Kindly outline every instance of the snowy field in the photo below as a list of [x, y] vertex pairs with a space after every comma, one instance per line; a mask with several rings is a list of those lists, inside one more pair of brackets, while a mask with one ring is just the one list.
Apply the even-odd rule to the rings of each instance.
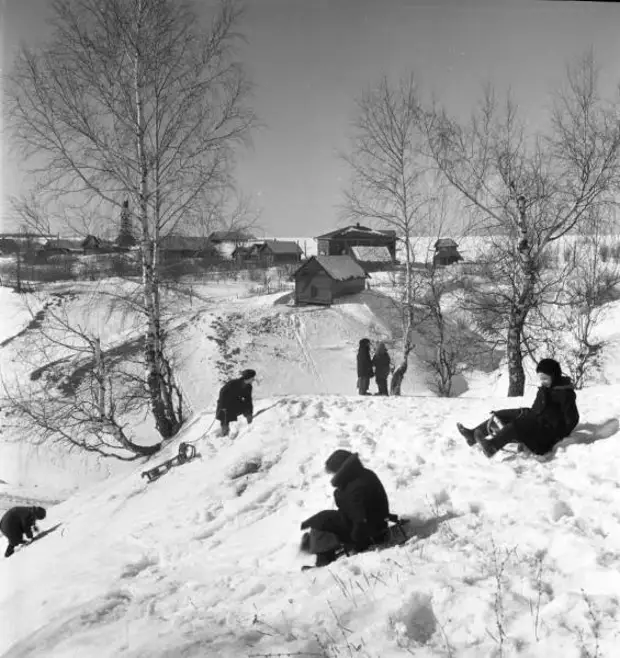
[[[577, 393], [582, 423], [549, 460], [505, 452], [490, 461], [457, 434], [454, 423], [475, 424], [497, 407], [530, 405], [535, 392], [531, 376], [524, 399], [506, 399], [502, 372], [471, 373], [464, 396], [446, 400], [433, 396], [421, 357], [423, 341], [417, 341], [402, 399], [355, 396], [355, 354], [360, 336], [385, 341], [395, 353], [397, 324], [378, 292], [371, 290], [328, 309], [289, 307], [287, 293], [249, 297], [249, 282], [209, 284], [195, 291], [191, 304], [177, 295], [171, 308], [174, 364], [192, 413], [185, 428], [160, 455], [131, 464], [110, 463], [43, 447], [35, 451], [5, 415], [0, 414], [0, 507], [42, 501], [49, 515], [40, 526], [54, 531], [0, 563], [0, 657], [5, 658], [92, 656], [98, 658], [293, 656], [388, 658], [399, 656], [484, 658], [513, 656], [579, 658], [616, 656], [620, 638], [620, 491], [618, 482], [620, 397], [620, 303], [613, 302], [599, 332], [608, 340], [597, 384]], [[299, 571], [311, 558], [299, 554], [300, 522], [318, 510], [332, 507], [332, 490], [322, 464], [336, 447], [352, 450], [383, 479], [394, 511], [410, 520], [404, 545], [339, 560], [323, 570]], [[99, 300], [96, 309], [87, 283], [74, 294], [58, 298], [68, 316], [102, 333], [105, 350], [132, 341], [137, 318]], [[253, 425], [240, 421], [226, 440], [215, 436], [213, 414], [218, 386], [245, 366], [258, 369]], [[2, 293], [2, 308], [11, 309], [11, 324], [2, 325], [1, 375], [27, 381], [35, 364], [23, 359], [36, 337], [30, 316], [14, 295]], [[180, 441], [194, 441], [200, 457], [148, 484], [140, 472], [175, 454]], [[142, 441], [155, 440], [148, 418], [134, 428]], [[35, 313], [57, 297], [29, 299]]]

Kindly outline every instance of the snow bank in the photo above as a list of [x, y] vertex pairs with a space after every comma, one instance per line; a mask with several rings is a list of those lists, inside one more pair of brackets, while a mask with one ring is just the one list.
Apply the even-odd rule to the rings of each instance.
[[[583, 423], [551, 461], [505, 453], [491, 461], [467, 445], [454, 430], [457, 419], [472, 425], [492, 408], [529, 403], [529, 399], [443, 399], [291, 396], [261, 400], [253, 426], [237, 423], [231, 438], [219, 438], [207, 433], [212, 416], [197, 417], [178, 439], [195, 441], [202, 458], [174, 469], [150, 485], [140, 478], [141, 466], [82, 492], [51, 510], [45, 526], [61, 525], [54, 532], [0, 564], [0, 653], [7, 658], [48, 655], [63, 658], [86, 651], [93, 657], [218, 656], [293, 654], [383, 656], [529, 656], [613, 656], [620, 637], [620, 488], [617, 484], [619, 387], [597, 387], [578, 394]], [[352, 450], [383, 479], [395, 512], [412, 518], [412, 537], [402, 546], [345, 558], [322, 570], [299, 571], [305, 560], [298, 554], [299, 522], [316, 511], [332, 506], [330, 481], [323, 471], [324, 460], [335, 447]], [[604, 420], [608, 436], [601, 439]]]

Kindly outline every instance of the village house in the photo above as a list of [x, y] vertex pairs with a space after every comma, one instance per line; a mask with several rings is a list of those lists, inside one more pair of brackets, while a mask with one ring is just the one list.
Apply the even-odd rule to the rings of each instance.
[[222, 256], [227, 258], [231, 257], [236, 248], [240, 246], [248, 246], [252, 242], [256, 242], [257, 238], [253, 235], [243, 230], [222, 230], [212, 232], [208, 237], [209, 241], [217, 248]]
[[386, 247], [391, 257], [392, 261], [396, 261], [396, 250], [397, 236], [395, 230], [381, 230], [369, 228], [358, 224], [339, 229], [316, 237], [318, 255], [352, 255], [351, 251], [352, 247]]
[[281, 240], [267, 240], [258, 246], [258, 258], [261, 263], [267, 266], [272, 266], [280, 264], [294, 264], [298, 263], [302, 260], [303, 252], [297, 242]]
[[435, 253], [433, 257], [433, 266], [448, 266], [464, 259], [459, 252], [457, 243], [452, 238], [443, 238], [437, 240], [434, 246]]
[[164, 259], [171, 260], [186, 258], [213, 258], [219, 255], [217, 248], [211, 242], [209, 238], [205, 237], [188, 236], [168, 235], [160, 239], [159, 247], [161, 255]]
[[260, 245], [259, 243], [251, 245], [241, 245], [235, 248], [230, 256], [239, 264], [248, 264], [257, 263], [259, 259], [259, 249]]
[[366, 286], [366, 280], [370, 275], [348, 255], [331, 256], [320, 255], [309, 258], [294, 273], [291, 278], [295, 283], [295, 305], [310, 304], [330, 305], [335, 299], [345, 296], [362, 292]]

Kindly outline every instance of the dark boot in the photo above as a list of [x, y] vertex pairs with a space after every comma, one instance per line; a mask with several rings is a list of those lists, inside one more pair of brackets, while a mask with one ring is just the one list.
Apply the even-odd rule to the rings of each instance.
[[4, 555], [6, 559], [7, 558], [14, 554], [14, 546], [11, 544], [10, 543], [7, 547], [7, 548]]
[[224, 437], [229, 435], [230, 428], [229, 424], [225, 423], [221, 423], [221, 436]]
[[467, 444], [471, 447], [476, 444], [476, 439], [474, 435], [474, 430], [464, 427], [461, 423], [457, 423], [457, 428], [460, 433], [466, 440]]
[[317, 554], [316, 559], [316, 567], [323, 567], [328, 565], [336, 559], [336, 550], [331, 550]]
[[510, 443], [519, 443], [519, 439], [516, 431], [513, 425], [510, 424], [503, 427], [493, 438], [489, 439], [482, 438], [476, 432], [476, 441], [480, 446], [485, 455], [489, 458], [493, 457], [496, 453]]

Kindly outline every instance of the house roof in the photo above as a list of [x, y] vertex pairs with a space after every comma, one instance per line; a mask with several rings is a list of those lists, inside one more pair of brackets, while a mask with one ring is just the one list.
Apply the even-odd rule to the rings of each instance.
[[435, 249], [441, 248], [454, 247], [458, 247], [457, 243], [452, 239], [450, 238], [441, 238], [436, 241], [435, 245]]
[[169, 235], [160, 239], [160, 249], [164, 251], [190, 251], [199, 252], [209, 250], [211, 246], [209, 238], [203, 237], [179, 236]]
[[334, 230], [325, 234], [316, 237], [315, 239], [328, 239], [355, 233], [361, 233], [366, 235], [371, 238], [373, 237], [380, 238], [396, 238], [396, 231], [392, 230], [384, 230], [374, 229], [357, 224]]
[[297, 243], [293, 241], [275, 240], [268, 240], [258, 247], [261, 249], [268, 249], [275, 254], [291, 254], [296, 255], [303, 252]]
[[380, 263], [378, 262], [392, 263], [393, 259], [387, 247], [385, 246], [355, 246], [350, 248], [354, 257], [357, 261], [371, 263]]
[[44, 248], [49, 249], [80, 250], [82, 245], [74, 240], [66, 239], [55, 239], [53, 240], [49, 240], [44, 244]]
[[349, 255], [330, 256], [318, 255], [310, 258], [299, 268], [294, 272], [293, 278], [303, 269], [309, 265], [312, 261], [316, 261], [329, 277], [337, 281], [345, 281], [358, 278], [369, 278], [368, 273], [356, 262]]
[[210, 234], [209, 239], [213, 242], [239, 242], [256, 240], [256, 237], [247, 232], [240, 230], [223, 230], [221, 231], [215, 231]]

